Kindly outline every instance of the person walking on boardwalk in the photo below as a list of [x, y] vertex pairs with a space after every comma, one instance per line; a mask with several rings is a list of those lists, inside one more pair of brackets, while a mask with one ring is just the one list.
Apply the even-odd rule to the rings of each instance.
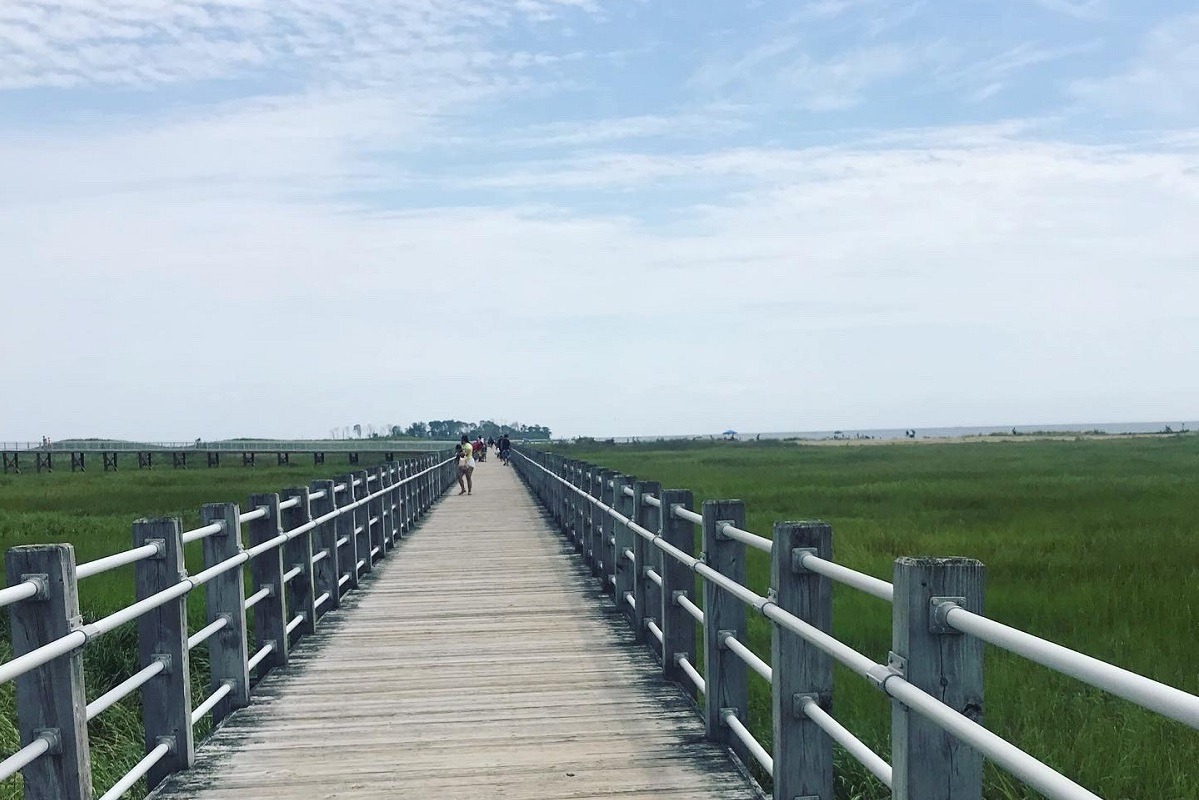
[[507, 433], [503, 433], [498, 443], [499, 455], [501, 463], [505, 466], [509, 466], [511, 444]]
[[460, 488], [460, 494], [470, 495], [474, 489], [472, 480], [475, 463], [473, 456], [473, 448], [467, 436], [463, 434], [461, 438], [460, 453], [458, 460], [458, 481]]

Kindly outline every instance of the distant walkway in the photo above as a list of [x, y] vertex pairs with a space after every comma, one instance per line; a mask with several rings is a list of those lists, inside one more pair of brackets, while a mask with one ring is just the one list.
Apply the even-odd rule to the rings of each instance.
[[660, 679], [660, 670], [593, 584], [562, 537], [550, 530], [513, 469], [489, 461], [477, 467], [475, 495], [459, 497], [455, 487], [409, 537], [318, 628], [292, 651], [289, 666], [271, 673], [255, 691], [250, 707], [235, 714], [198, 751], [195, 769], [174, 776], [151, 796], [157, 800], [323, 800], [327, 798], [646, 798], [758, 798], [727, 755], [704, 739], [702, 725], [678, 690]]

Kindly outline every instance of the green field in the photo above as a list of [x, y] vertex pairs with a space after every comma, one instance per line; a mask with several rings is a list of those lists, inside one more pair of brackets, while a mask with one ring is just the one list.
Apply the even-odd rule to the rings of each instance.
[[[125, 468], [111, 474], [93, 469], [80, 475], [61, 470], [51, 474], [0, 475], [0, 547], [6, 550], [15, 545], [54, 542], [72, 542], [80, 564], [131, 547], [131, 522], [138, 517], [180, 516], [185, 530], [199, 526], [199, 508], [206, 502], [246, 502], [251, 493], [276, 491], [374, 465], [383, 454], [362, 454], [360, 466], [348, 466], [345, 454], [329, 454], [325, 465], [260, 466], [252, 468], [231, 465], [210, 469], [202, 465], [179, 471], [166, 466], [147, 471]], [[99, 797], [144, 756], [139, 695], [135, 693], [89, 723], [95, 796]], [[89, 645], [83, 652], [89, 702], [137, 670], [136, 624], [129, 624]], [[132, 566], [83, 580], [80, 585], [81, 611], [87, 622], [129, 605], [133, 598]], [[0, 688], [0, 757], [6, 757], [19, 749], [11, 683]], [[201, 701], [209, 693], [206, 649], [202, 646], [192, 652], [193, 702]], [[191, 632], [204, 626], [203, 591], [188, 596]], [[22, 796], [19, 775], [0, 783], [0, 800], [15, 800]], [[11, 657], [8, 633], [8, 614], [0, 611], [0, 661]], [[201, 566], [201, 543], [187, 545], [188, 569], [196, 572]], [[145, 788], [137, 787], [125, 797], [142, 798]], [[207, 731], [207, 719], [197, 726], [197, 738]]]
[[[822, 518], [833, 524], [835, 560], [886, 579], [896, 555], [970, 555], [988, 564], [987, 615], [1194, 693], [1199, 691], [1199, 625], [1199, 437], [828, 447], [785, 444], [683, 444], [598, 447], [572, 450], [571, 455], [694, 492], [697, 499], [740, 498], [747, 502], [750, 529], [768, 535], [773, 520]], [[1199, 734], [1014, 657], [988, 650], [986, 724], [1109, 800], [1192, 800], [1199, 797]], [[181, 515], [185, 527], [194, 527], [204, 501], [245, 501], [251, 492], [274, 491], [350, 470], [339, 456], [323, 466], [274, 467], [69, 473], [0, 476], [0, 545], [69, 541], [83, 562], [130, 546], [130, 522], [138, 516]], [[100, 717], [90, 725], [97, 796], [133, 765], [143, 752], [136, 694]], [[835, 594], [836, 635], [877, 660], [884, 660], [889, 646], [889, 609], [881, 602], [841, 588]], [[886, 755], [888, 708], [883, 698], [851, 674], [838, 673], [834, 715]], [[135, 630], [131, 624], [90, 645], [85, 652], [89, 700], [135, 671]], [[86, 580], [80, 589], [86, 619], [95, 619], [131, 601], [130, 568]], [[851, 761], [838, 755], [841, 798], [882, 798], [888, 794]], [[0, 688], [0, 757], [16, 750], [10, 686]], [[754, 731], [768, 741], [768, 689], [752, 675]], [[1035, 798], [992, 769], [988, 774], [988, 798]], [[202, 647], [192, 663], [196, 698], [207, 694], [207, 667]], [[752, 553], [750, 585], [764, 591], [768, 573], [765, 555]], [[751, 618], [751, 645], [768, 657], [768, 629]], [[0, 799], [19, 798], [19, 778], [0, 784]], [[197, 595], [190, 610], [193, 631], [203, 624], [202, 599]], [[189, 567], [197, 567], [199, 544], [194, 544]], [[0, 658], [9, 658], [5, 629]]]
[[[741, 499], [746, 502], [749, 529], [768, 536], [775, 520], [823, 519], [833, 525], [835, 561], [890, 581], [892, 559], [900, 555], [972, 556], [987, 566], [986, 615], [1194, 694], [1199, 688], [1199, 436], [1163, 438], [849, 446], [802, 446], [786, 443], [669, 443], [558, 448], [565, 454], [675, 488], [690, 488], [697, 499]], [[1108, 800], [1194, 800], [1199, 797], [1199, 733], [1031, 663], [988, 647], [985, 666], [986, 725]], [[890, 643], [890, 610], [887, 604], [842, 586], [834, 591], [834, 633], [877, 661], [885, 662]], [[888, 702], [862, 680], [841, 669], [836, 676], [834, 715], [885, 757], [889, 753]], [[839, 798], [883, 798], [889, 793], [843, 753], [838, 752]], [[769, 688], [751, 672], [751, 721], [756, 736], [769, 743]], [[1040, 796], [988, 765], [987, 798], [1032, 798]], [[749, 584], [760, 593], [768, 587], [769, 567], [766, 554], [750, 551]], [[770, 631], [764, 619], [750, 616], [750, 646], [768, 661]]]

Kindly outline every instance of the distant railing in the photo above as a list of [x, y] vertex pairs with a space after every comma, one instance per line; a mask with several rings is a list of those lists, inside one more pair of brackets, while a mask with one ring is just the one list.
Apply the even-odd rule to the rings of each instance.
[[[745, 504], [736, 500], [703, 501], [701, 514], [694, 511], [691, 491], [669, 490], [582, 461], [519, 447], [514, 461], [521, 475], [586, 560], [632, 626], [662, 664], [665, 676], [698, 697], [708, 738], [726, 744], [745, 761], [754, 760], [773, 778], [774, 798], [833, 799], [833, 743], [837, 744], [892, 790], [894, 800], [977, 800], [981, 797], [983, 758], [988, 758], [1033, 789], [1054, 800], [1099, 800], [1094, 794], [980, 725], [983, 690], [983, 642], [995, 645], [1199, 730], [1199, 698], [981, 616], [984, 565], [972, 559], [897, 558], [892, 584], [832, 562], [832, 527], [822, 522], [777, 522], [771, 539], [745, 530]], [[830, 716], [833, 662], [840, 663], [892, 699], [891, 764]], [[831, 636], [833, 581], [893, 604], [892, 651], [883, 665]], [[750, 669], [772, 686], [773, 754], [767, 752], [746, 727]], [[745, 586], [746, 546], [771, 555], [771, 590], [765, 598]], [[746, 646], [748, 607], [772, 622], [771, 662], [767, 663]], [[703, 634], [703, 675], [695, 666], [697, 622]], [[694, 573], [702, 579], [703, 607], [693, 602]], [[694, 556], [694, 525], [702, 528], [703, 553]]]
[[[251, 680], [287, 663], [290, 647], [314, 627], [415, 524], [453, 481], [454, 461], [447, 450], [282, 491], [251, 496], [247, 513], [233, 503], [204, 504], [199, 528], [183, 532], [179, 518], [134, 521], [132, 549], [79, 565], [69, 544], [13, 547], [5, 553], [8, 587], [0, 591], [0, 607], [10, 607], [13, 658], [0, 666], [0, 685], [14, 680], [21, 749], [0, 763], [0, 781], [23, 770], [26, 797], [84, 800], [93, 796], [87, 723], [140, 688], [147, 755], [100, 799], [115, 800], [145, 777], [151, 789], [172, 773], [190, 768], [194, 758], [193, 726], [210, 713], [215, 724], [250, 702]], [[92, 641], [135, 619], [138, 623], [140, 670], [87, 704], [82, 650]], [[79, 616], [78, 581], [130, 564], [134, 565], [136, 602], [86, 625]], [[207, 643], [213, 691], [193, 709], [190, 692], [189, 651]], [[187, 593], [202, 585], [206, 592], [206, 626], [189, 635], [186, 602]], [[185, 546], [201, 541], [205, 569], [188, 577], [184, 564]], [[253, 608], [254, 652], [249, 651], [247, 621]], [[243, 565], [248, 565], [253, 591], [245, 594]], [[247, 526], [250, 548], [242, 548], [242, 526]]]
[[23, 456], [27, 464], [31, 455], [36, 473], [54, 472], [55, 456], [69, 456], [71, 472], [86, 471], [88, 455], [100, 454], [104, 472], [117, 471], [120, 454], [136, 454], [139, 469], [153, 469], [155, 457], [170, 456], [174, 468], [188, 468], [190, 459], [204, 456], [207, 467], [221, 466], [221, 454], [240, 453], [243, 466], [255, 466], [257, 454], [276, 454], [278, 466], [291, 464], [290, 456], [296, 454], [312, 454], [314, 465], [324, 464], [327, 453], [347, 453], [350, 465], [358, 465], [360, 453], [378, 453], [388, 461], [395, 460], [397, 454], [409, 454], [450, 448], [456, 443], [436, 440], [396, 439], [372, 439], [354, 440], [226, 440], [211, 442], [135, 442], [111, 440], [67, 440], [49, 443], [21, 442], [0, 442], [0, 466], [4, 474], [21, 473]]
[[48, 444], [37, 442], [0, 442], [0, 451], [15, 452], [35, 451], [66, 452], [134, 452], [150, 450], [188, 450], [246, 452], [310, 452], [314, 451], [333, 452], [393, 452], [407, 447], [424, 450], [452, 447], [455, 442], [446, 440], [368, 438], [362, 439], [314, 440], [238, 440], [163, 442], [138, 442], [118, 440], [73, 440], [55, 441]]

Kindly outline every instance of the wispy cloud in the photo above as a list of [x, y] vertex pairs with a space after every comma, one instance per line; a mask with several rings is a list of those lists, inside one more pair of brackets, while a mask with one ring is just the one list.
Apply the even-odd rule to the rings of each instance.
[[1199, 12], [1173, 17], [1154, 27], [1143, 39], [1138, 53], [1122, 71], [1104, 78], [1077, 80], [1072, 86], [1074, 94], [1085, 102], [1115, 114], [1153, 113], [1192, 121], [1199, 119], [1199, 107], [1195, 99], [1199, 94]]
[[241, 0], [181, 0], [165, 3], [142, 0], [111, 0], [100, 5], [89, 0], [9, 0], [0, 7], [0, 89], [92, 85], [146, 86], [267, 73], [369, 84], [428, 85], [431, 78], [452, 74], [458, 81], [488, 83], [491, 70], [504, 66], [501, 55], [484, 44], [488, 30], [503, 29], [521, 19], [548, 23], [564, 13], [599, 13], [596, 4], [585, 0], [522, 0], [516, 4], [493, 0], [462, 0], [433, 4], [417, 0], [399, 0], [382, 4], [364, 0], [280, 0], [264, 3]]
[[944, 66], [937, 73], [937, 84], [952, 89], [966, 89], [976, 101], [988, 98], [1007, 88], [1013, 77], [1030, 68], [1098, 51], [1104, 44], [1098, 39], [1059, 46], [1048, 46], [1038, 42], [1024, 42], [1008, 48], [994, 55]]
[[1034, 0], [1035, 3], [1047, 9], [1081, 19], [1097, 19], [1105, 16], [1110, 12], [1108, 0]]
[[816, 57], [805, 51], [803, 42], [797, 37], [782, 37], [758, 46], [732, 62], [707, 64], [694, 74], [691, 85], [717, 93], [734, 90], [741, 95], [758, 95], [769, 102], [818, 112], [848, 109], [863, 102], [870, 87], [907, 73], [920, 62], [920, 50], [891, 44], [861, 47], [826, 58]]

